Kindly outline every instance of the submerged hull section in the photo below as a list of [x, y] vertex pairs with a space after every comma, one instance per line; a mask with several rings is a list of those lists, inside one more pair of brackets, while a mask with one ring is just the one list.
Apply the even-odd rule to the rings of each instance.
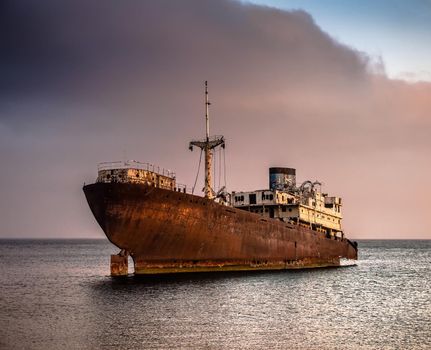
[[151, 274], [207, 271], [284, 269], [338, 266], [340, 258], [357, 259], [357, 250], [355, 245], [347, 239], [329, 239], [322, 234], [301, 226], [289, 224], [275, 219], [267, 219], [257, 214], [221, 205], [204, 198], [188, 194], [153, 187], [143, 184], [113, 183], [96, 183], [83, 187], [89, 205], [97, 221], [111, 242], [131, 255], [134, 262], [135, 274]]

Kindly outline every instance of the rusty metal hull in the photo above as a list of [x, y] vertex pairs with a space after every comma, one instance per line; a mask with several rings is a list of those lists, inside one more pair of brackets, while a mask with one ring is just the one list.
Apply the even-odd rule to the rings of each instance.
[[96, 183], [83, 187], [89, 205], [97, 221], [110, 241], [118, 247], [129, 252], [134, 262], [135, 274], [152, 274], [207, 271], [285, 269], [338, 266], [341, 258], [357, 259], [357, 250], [355, 245], [347, 239], [337, 240], [326, 238], [323, 234], [298, 225], [293, 225], [274, 219], [264, 219], [260, 215], [229, 207], [223, 206], [205, 198], [139, 184], [111, 183]]

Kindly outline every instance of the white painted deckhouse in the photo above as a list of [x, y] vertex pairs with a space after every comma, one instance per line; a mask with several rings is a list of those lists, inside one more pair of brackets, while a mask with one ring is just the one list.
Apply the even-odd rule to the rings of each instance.
[[321, 192], [321, 183], [317, 182], [305, 181], [298, 188], [296, 185], [296, 170], [291, 168], [282, 168], [278, 167], [269, 169], [269, 175], [270, 189], [244, 192], [232, 192], [232, 205], [237, 208], [256, 213], [268, 218], [277, 218], [285, 222], [299, 223], [301, 225], [309, 227], [317, 231], [326, 233], [327, 237], [343, 238], [344, 236], [341, 225], [342, 218], [341, 209], [342, 203], [340, 197], [331, 196]]

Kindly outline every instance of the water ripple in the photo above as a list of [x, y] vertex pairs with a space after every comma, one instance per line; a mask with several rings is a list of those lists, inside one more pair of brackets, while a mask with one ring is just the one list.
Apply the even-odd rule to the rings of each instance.
[[129, 278], [118, 280], [109, 278], [109, 255], [117, 250], [105, 241], [12, 241], [2, 240], [0, 246], [0, 349], [93, 349], [97, 348], [162, 349], [431, 349], [431, 343], [431, 241], [360, 241], [360, 260], [356, 265], [339, 268], [297, 271], [245, 273], [223, 273], [175, 276], [159, 278]]

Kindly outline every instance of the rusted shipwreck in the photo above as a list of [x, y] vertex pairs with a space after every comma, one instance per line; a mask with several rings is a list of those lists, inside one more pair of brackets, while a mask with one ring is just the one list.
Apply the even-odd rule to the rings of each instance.
[[357, 259], [357, 244], [347, 239], [341, 227], [341, 198], [329, 196], [321, 191], [321, 183], [306, 181], [297, 187], [295, 168], [269, 168], [269, 189], [246, 192], [227, 192], [224, 187], [215, 194], [212, 185], [212, 157], [216, 148], [226, 146], [223, 136], [210, 136], [208, 113], [209, 104], [207, 84], [205, 82], [206, 138], [190, 142], [190, 148], [199, 147], [205, 155], [205, 184], [203, 197], [188, 192], [185, 186], [177, 185], [175, 173], [144, 163], [134, 161], [103, 163], [99, 165], [96, 183], [84, 186], [84, 192], [92, 213], [109, 240], [120, 249], [120, 253], [111, 257], [111, 276], [128, 275], [128, 256], [132, 256], [135, 274], [157, 274], [187, 272], [261, 270], [289, 269], [340, 266], [340, 259]]

